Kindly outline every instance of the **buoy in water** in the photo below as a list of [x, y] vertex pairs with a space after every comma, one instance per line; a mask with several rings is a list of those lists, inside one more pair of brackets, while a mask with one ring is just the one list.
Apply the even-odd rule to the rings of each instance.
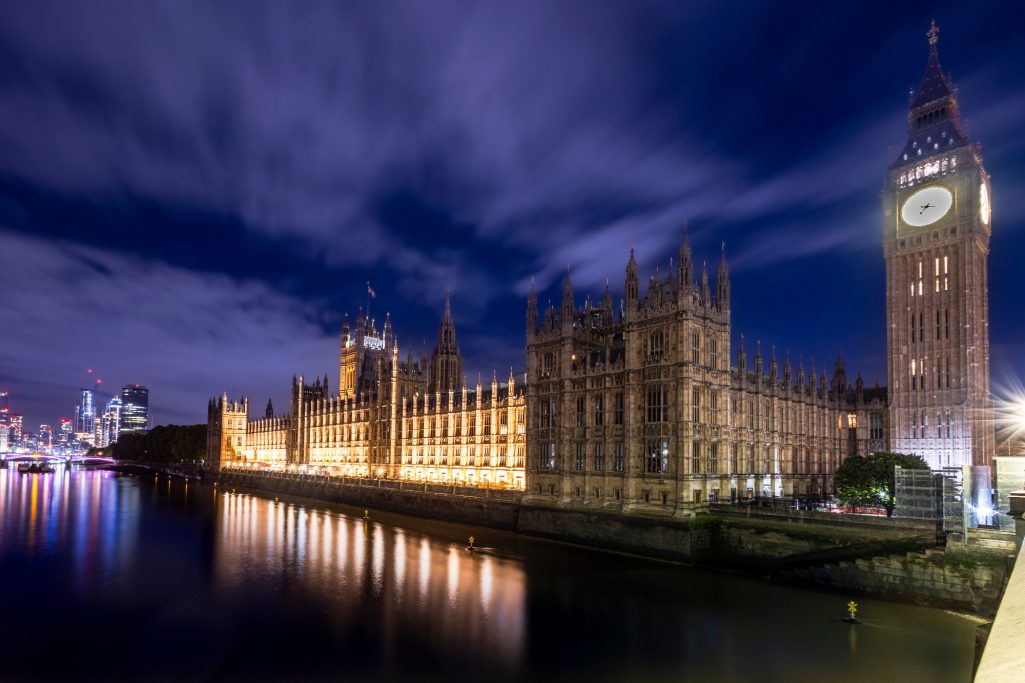
[[848, 611], [848, 615], [842, 620], [848, 623], [855, 624], [859, 624], [863, 622], [856, 617], [857, 611], [857, 603], [851, 600], [847, 605]]

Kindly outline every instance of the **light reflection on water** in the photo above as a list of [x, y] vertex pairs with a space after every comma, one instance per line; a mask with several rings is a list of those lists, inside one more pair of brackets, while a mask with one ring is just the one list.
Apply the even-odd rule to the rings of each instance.
[[[522, 656], [525, 622], [525, 576], [520, 562], [467, 551], [461, 544], [417, 534], [414, 538], [415, 587], [407, 587], [410, 535], [398, 528], [328, 510], [322, 510], [241, 493], [220, 494], [215, 563], [219, 590], [229, 593], [243, 592], [269, 575], [301, 576], [306, 590], [317, 594], [326, 611], [359, 614], [364, 602], [382, 602], [386, 610], [402, 615], [408, 629], [422, 628], [423, 638], [452, 651], [473, 647], [498, 653], [508, 666], [516, 666]], [[445, 620], [437, 620], [438, 613], [446, 613]]]
[[[350, 508], [214, 490], [211, 486], [156, 478], [61, 470], [51, 475], [23, 475], [0, 469], [0, 641], [23, 656], [12, 661], [14, 679], [77, 678], [136, 680], [156, 666], [164, 677], [173, 679], [280, 680], [296, 675], [306, 679], [389, 680], [398, 677], [537, 680], [725, 680], [793, 681], [924, 680], [965, 681], [971, 676], [972, 624], [938, 611], [859, 599], [867, 623], [855, 629], [839, 622], [848, 598], [581, 550], [499, 533], [372, 512], [370, 520]], [[64, 657], [49, 657], [39, 644], [53, 637], [56, 628], [75, 637], [64, 641]], [[473, 532], [484, 549], [468, 552], [465, 538]], [[119, 656], [107, 658], [113, 640]]]

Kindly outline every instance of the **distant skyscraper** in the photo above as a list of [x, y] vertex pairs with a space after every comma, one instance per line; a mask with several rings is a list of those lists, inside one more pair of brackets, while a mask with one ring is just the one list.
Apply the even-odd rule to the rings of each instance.
[[49, 448], [53, 446], [52, 430], [49, 424], [40, 424], [37, 439], [38, 445], [41, 447]]
[[95, 412], [94, 393], [91, 389], [82, 388], [81, 391], [80, 401], [75, 410], [75, 433], [90, 435], [94, 433]]
[[73, 427], [72, 420], [67, 418], [62, 418], [60, 422], [60, 429], [58, 439], [58, 443], [63, 446], [66, 446], [70, 444], [73, 438]]
[[120, 433], [144, 430], [148, 428], [148, 388], [138, 385], [125, 385], [121, 392]]
[[96, 445], [103, 448], [118, 440], [121, 429], [122, 401], [120, 397], [115, 396], [107, 402], [102, 417], [100, 435]]
[[15, 414], [11, 413], [9, 417], [10, 431], [10, 444], [13, 445], [18, 443], [22, 440], [23, 434], [23, 416], [20, 414]]

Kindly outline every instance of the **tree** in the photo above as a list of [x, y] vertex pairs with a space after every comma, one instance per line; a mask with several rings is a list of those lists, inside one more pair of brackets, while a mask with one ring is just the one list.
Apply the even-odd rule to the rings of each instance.
[[863, 505], [881, 505], [887, 510], [887, 516], [892, 516], [895, 499], [895, 467], [920, 470], [929, 469], [928, 465], [920, 456], [888, 452], [879, 452], [864, 456], [851, 456], [845, 459], [835, 472], [834, 481], [837, 497], [844, 502], [852, 506]]

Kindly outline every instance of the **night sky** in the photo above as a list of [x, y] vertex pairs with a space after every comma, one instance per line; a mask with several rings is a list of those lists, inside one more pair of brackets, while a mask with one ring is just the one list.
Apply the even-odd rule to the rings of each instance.
[[1025, 318], [1019, 253], [1025, 252], [1025, 13], [1020, 2], [845, 3], [661, 2], [246, 2], [6, 2], [0, 8], [0, 385], [30, 428], [69, 416], [90, 366], [111, 388], [134, 382], [149, 386], [154, 423], [204, 422], [207, 397], [226, 391], [285, 409], [292, 372], [336, 377], [341, 315], [366, 305], [366, 281], [378, 292], [370, 310], [380, 323], [390, 310], [403, 354], [432, 344], [448, 287], [469, 378], [523, 368], [525, 298], [534, 275], [542, 305], [556, 301], [568, 264], [579, 299], [598, 298], [607, 277], [619, 299], [630, 245], [635, 244], [643, 278], [670, 265], [686, 219], [697, 259], [714, 267], [724, 240], [733, 276], [733, 331], [748, 341], [830, 368], [839, 349], [869, 385], [885, 381], [884, 272], [880, 194], [890, 154], [904, 142], [909, 88], [917, 86], [926, 65], [929, 19], [940, 24], [940, 61], [959, 89], [961, 109], [993, 180], [994, 232], [990, 262], [992, 375], [996, 388], [1025, 377]]

